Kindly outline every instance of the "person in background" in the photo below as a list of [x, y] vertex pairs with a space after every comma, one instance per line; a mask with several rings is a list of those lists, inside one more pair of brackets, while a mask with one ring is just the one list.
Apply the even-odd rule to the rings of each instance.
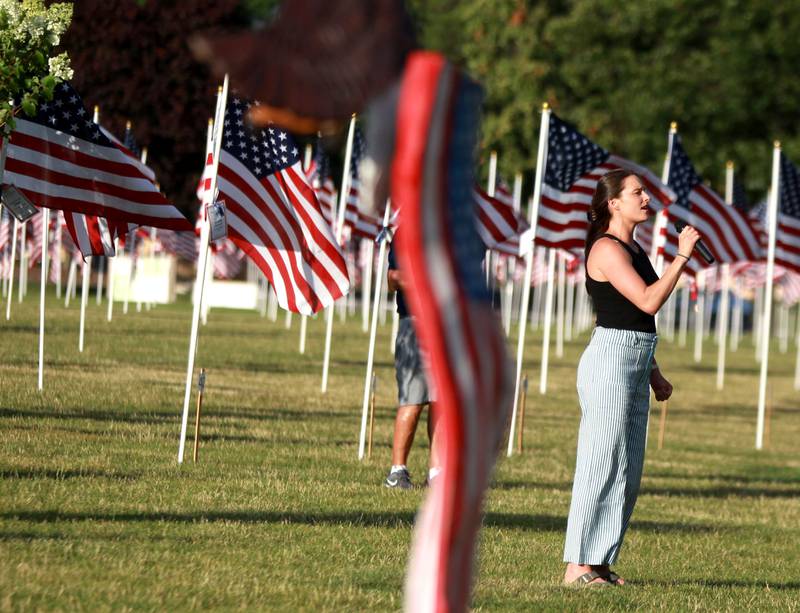
[[394, 250], [390, 247], [387, 281], [389, 291], [394, 291], [399, 324], [395, 347], [395, 366], [398, 391], [398, 406], [395, 422], [392, 449], [392, 465], [383, 485], [390, 488], [411, 489], [413, 486], [407, 466], [408, 459], [418, 423], [425, 406], [429, 404], [428, 419], [428, 435], [431, 447], [428, 480], [429, 484], [440, 472], [434, 444], [434, 414], [431, 395], [425, 371], [425, 367], [413, 323], [413, 319], [408, 311], [403, 294], [404, 279], [395, 259]]

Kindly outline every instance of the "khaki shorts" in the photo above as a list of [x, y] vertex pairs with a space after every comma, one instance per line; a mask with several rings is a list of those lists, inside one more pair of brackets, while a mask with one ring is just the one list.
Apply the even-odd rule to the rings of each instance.
[[395, 347], [395, 365], [398, 390], [398, 402], [399, 406], [427, 404], [433, 400], [426, 377], [425, 366], [419, 347], [413, 321], [411, 317], [400, 318]]

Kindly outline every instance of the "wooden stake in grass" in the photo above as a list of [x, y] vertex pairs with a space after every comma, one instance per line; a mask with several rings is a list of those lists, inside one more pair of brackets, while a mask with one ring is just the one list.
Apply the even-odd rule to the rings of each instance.
[[528, 386], [528, 377], [526, 373], [523, 379], [521, 391], [519, 425], [517, 439], [517, 450], [520, 455], [523, 451], [523, 440], [524, 422], [526, 401]]
[[195, 431], [193, 453], [193, 461], [196, 463], [198, 459], [200, 427], [201, 410], [206, 377], [205, 369], [201, 368], [198, 381], [198, 393], [196, 411]]
[[668, 400], [664, 400], [661, 404], [661, 409], [660, 424], [658, 442], [658, 450], [661, 450], [663, 447], [664, 436], [668, 409]]
[[376, 392], [376, 375], [373, 369], [371, 380], [370, 399], [369, 413], [370, 411], [369, 422], [368, 447], [367, 454], [367, 458], [371, 460], [372, 443], [373, 439], [374, 423], [375, 396]]

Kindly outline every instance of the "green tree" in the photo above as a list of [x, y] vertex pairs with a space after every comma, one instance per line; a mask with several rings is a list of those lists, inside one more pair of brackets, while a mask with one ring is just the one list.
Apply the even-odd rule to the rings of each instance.
[[69, 25], [72, 14], [72, 3], [55, 3], [46, 8], [42, 0], [0, 0], [0, 131], [8, 133], [14, 128], [14, 117], [21, 111], [30, 116], [34, 115], [41, 99], [52, 99], [53, 89], [59, 80], [70, 79], [72, 75], [69, 59], [66, 53], [56, 53], [62, 35]]
[[628, 4], [613, 0], [409, 0], [426, 47], [443, 51], [481, 81], [487, 90], [482, 143], [484, 151], [499, 150], [501, 171], [507, 176], [524, 169], [530, 185], [538, 141], [539, 108], [547, 100], [557, 113], [606, 148], [660, 171], [665, 153], [669, 123], [677, 120], [687, 150], [701, 174], [721, 191], [726, 159], [735, 160], [740, 177], [744, 173], [752, 200], [762, 195], [768, 184], [772, 139], [780, 138], [788, 155], [800, 162], [800, 81], [795, 77], [800, 61], [800, 14], [794, 1], [755, 2], [751, 0], [650, 0]]

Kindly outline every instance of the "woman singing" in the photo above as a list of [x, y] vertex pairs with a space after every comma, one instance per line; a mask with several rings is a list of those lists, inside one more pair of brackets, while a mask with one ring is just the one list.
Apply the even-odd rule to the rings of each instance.
[[654, 358], [657, 339], [654, 315], [670, 295], [700, 236], [694, 228], [686, 226], [678, 238], [678, 254], [659, 280], [646, 254], [633, 238], [635, 226], [647, 220], [649, 198], [638, 176], [620, 168], [609, 172], [598, 181], [589, 212], [590, 222], [585, 249], [586, 287], [596, 309], [596, 327], [580, 360], [577, 373], [577, 389], [582, 413], [578, 439], [577, 462], [567, 529], [564, 558], [567, 563], [564, 583], [575, 587], [622, 585], [625, 581], [609, 568], [617, 559], [636, 501], [642, 473], [649, 405], [649, 384], [659, 401], [669, 399], [673, 388], [660, 372]]

